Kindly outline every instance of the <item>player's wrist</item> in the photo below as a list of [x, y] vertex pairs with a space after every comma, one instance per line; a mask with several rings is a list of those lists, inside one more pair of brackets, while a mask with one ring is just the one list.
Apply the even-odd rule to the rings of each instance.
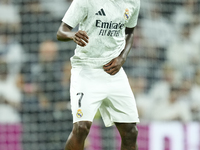
[[68, 36], [69, 39], [74, 40], [75, 38], [75, 36], [76, 32], [70, 32], [70, 34]]
[[125, 63], [126, 59], [126, 57], [124, 57], [121, 55], [119, 56], [118, 57], [118, 61], [120, 65], [123, 65]]
[[119, 57], [123, 63], [125, 62], [127, 57], [126, 58], [126, 54], [125, 56], [122, 52], [119, 56]]

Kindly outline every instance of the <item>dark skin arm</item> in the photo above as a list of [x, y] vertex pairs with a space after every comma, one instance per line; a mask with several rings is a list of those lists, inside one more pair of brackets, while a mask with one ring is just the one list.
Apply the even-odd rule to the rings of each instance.
[[104, 71], [111, 75], [115, 75], [120, 69], [125, 62], [129, 52], [130, 52], [133, 42], [133, 34], [134, 28], [126, 28], [125, 32], [126, 34], [126, 44], [124, 49], [120, 54], [120, 55], [112, 60], [108, 63], [103, 66]]
[[84, 45], [85, 47], [87, 42], [88, 44], [89, 37], [88, 37], [86, 32], [81, 30], [77, 31], [78, 32], [74, 32], [70, 31], [72, 30], [72, 27], [71, 27], [63, 22], [62, 22], [58, 30], [57, 35], [57, 39], [60, 41], [68, 41], [72, 40], [80, 46], [84, 47]]

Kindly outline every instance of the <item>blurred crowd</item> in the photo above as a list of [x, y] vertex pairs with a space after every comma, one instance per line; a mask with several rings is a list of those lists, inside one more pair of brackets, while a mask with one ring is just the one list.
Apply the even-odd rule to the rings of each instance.
[[[64, 43], [56, 41], [56, 33], [63, 17], [72, 0], [0, 0], [0, 7], [0, 24], [0, 149], [5, 150], [20, 150], [24, 149], [35, 150], [51, 149], [53, 150], [62, 148], [72, 126], [71, 120], [69, 88], [70, 74], [70, 64], [69, 59], [73, 54], [75, 46], [73, 42]], [[141, 9], [137, 26], [134, 35], [134, 45], [124, 66], [124, 68], [128, 75], [132, 89], [135, 95], [141, 122], [162, 121], [179, 121], [183, 122], [200, 121], [200, 17], [200, 0], [143, 0], [141, 3]], [[23, 140], [23, 147], [20, 143], [20, 136]], [[10, 147], [6, 147], [3, 143], [7, 143]]]
[[69, 58], [72, 54], [73, 43], [68, 48], [66, 45], [62, 48], [56, 40], [56, 33], [61, 21], [61, 19], [71, 2], [67, 0], [50, 0], [52, 1], [44, 0], [1, 0], [0, 3], [0, 85], [0, 149], [3, 150], [30, 150], [63, 149], [67, 137], [72, 127], [72, 121], [69, 102], [69, 92], [70, 66]]
[[196, 0], [184, 0], [171, 2], [163, 0], [155, 0], [154, 2], [150, 1], [142, 2], [143, 5], [141, 10], [140, 17], [137, 28], [135, 32], [134, 48], [131, 54], [127, 67], [132, 88], [136, 98], [140, 115], [142, 121], [146, 122], [155, 121], [179, 121], [183, 122], [196, 121], [200, 121], [200, 37], [199, 39], [200, 31], [200, 1]]

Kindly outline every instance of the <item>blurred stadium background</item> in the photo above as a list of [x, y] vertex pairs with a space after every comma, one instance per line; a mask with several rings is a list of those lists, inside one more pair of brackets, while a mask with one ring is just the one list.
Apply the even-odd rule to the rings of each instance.
[[[69, 101], [69, 90], [70, 68], [69, 58], [73, 55], [75, 46], [73, 42], [63, 43], [56, 40], [56, 33], [63, 17], [72, 0], [1, 0], [0, 3], [0, 150], [63, 150], [65, 142], [72, 127], [72, 119]], [[139, 131], [139, 135], [138, 140], [139, 150], [200, 150], [200, 37], [200, 0], [142, 0], [140, 14], [134, 37], [134, 45], [124, 66], [130, 80], [131, 86], [136, 98], [141, 121], [138, 125]], [[119, 150], [120, 144], [120, 139], [115, 127], [105, 128], [100, 117], [97, 112], [90, 134], [87, 139], [85, 150]]]

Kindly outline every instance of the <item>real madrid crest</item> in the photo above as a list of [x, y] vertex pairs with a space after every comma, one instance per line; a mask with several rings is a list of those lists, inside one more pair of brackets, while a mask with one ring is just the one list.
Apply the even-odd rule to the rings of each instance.
[[129, 9], [127, 7], [125, 10], [124, 16], [125, 20], [128, 20], [129, 18]]
[[83, 115], [82, 111], [80, 110], [82, 109], [78, 109], [77, 112], [76, 116], [79, 118], [81, 118]]

